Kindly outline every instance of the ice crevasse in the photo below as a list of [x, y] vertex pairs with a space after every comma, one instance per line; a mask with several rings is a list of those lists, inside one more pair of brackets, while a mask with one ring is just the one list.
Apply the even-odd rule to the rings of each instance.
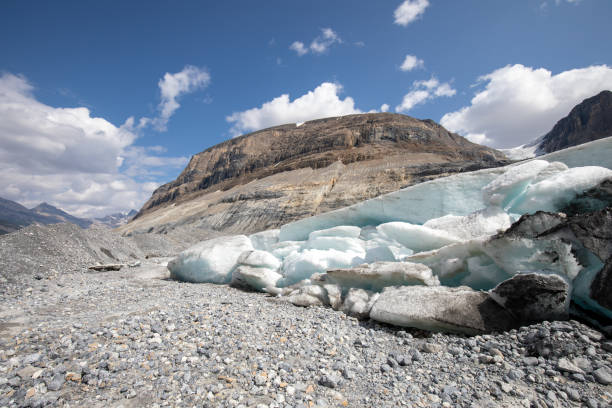
[[[419, 184], [345, 208], [287, 224], [278, 229], [253, 234], [217, 238], [202, 242], [183, 252], [168, 264], [172, 278], [192, 282], [229, 283], [275, 294], [295, 295], [296, 288], [312, 285], [326, 288], [327, 303], [332, 303], [337, 296], [352, 296], [352, 304], [361, 296], [356, 290], [379, 292], [385, 287], [396, 285], [425, 285], [468, 286], [474, 289], [487, 290], [518, 273], [533, 272], [560, 275], [571, 286], [573, 299], [612, 318], [612, 312], [590, 298], [587, 287], [604, 261], [585, 251], [580, 258], [565, 239], [536, 239], [503, 235], [524, 214], [533, 214], [539, 211], [558, 212], [569, 206], [577, 196], [612, 177], [612, 137], [505, 167], [459, 174]], [[403, 269], [383, 268], [375, 273], [357, 266], [378, 262], [403, 262]], [[329, 272], [343, 268], [355, 268], [355, 277]], [[302, 297], [305, 303], [318, 296], [319, 289], [312, 289]]]

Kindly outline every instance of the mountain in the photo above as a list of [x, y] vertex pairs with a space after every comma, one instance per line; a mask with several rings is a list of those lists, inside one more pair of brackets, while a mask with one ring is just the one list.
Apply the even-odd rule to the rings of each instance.
[[380, 113], [352, 115], [315, 120], [301, 124], [288, 124], [259, 131], [221, 143], [193, 156], [188, 165], [175, 181], [159, 187], [132, 221], [119, 229], [124, 232], [168, 232], [178, 227], [213, 233], [252, 232], [273, 228], [292, 221], [343, 207], [424, 181], [460, 172], [499, 166], [507, 162], [505, 156], [496, 150], [472, 143], [460, 136], [450, 132], [431, 120], [419, 120], [400, 114]]
[[44, 225], [68, 222], [78, 225], [83, 228], [89, 227], [92, 222], [88, 220], [75, 217], [44, 202], [31, 210], [13, 201], [0, 198], [0, 234], [4, 234], [12, 232], [32, 224], [42, 224]]
[[79, 218], [71, 215], [66, 212], [51, 205], [44, 202], [31, 209], [34, 212], [42, 216], [48, 217], [54, 220], [54, 222], [49, 222], [50, 224], [55, 223], [68, 222], [79, 226], [84, 229], [89, 227], [92, 223], [92, 221], [88, 219]]
[[523, 159], [538, 156], [599, 139], [612, 136], [612, 91], [605, 90], [600, 93], [583, 101], [572, 109], [568, 115], [557, 122], [550, 132], [525, 145], [515, 148], [502, 150], [507, 156], [513, 159]]
[[35, 215], [32, 211], [17, 203], [6, 199], [0, 198], [0, 234], [4, 234], [12, 232], [31, 224], [35, 222]]
[[126, 213], [121, 213], [121, 212], [108, 215], [98, 218], [94, 218], [94, 222], [108, 226], [112, 228], [116, 228], [127, 223], [138, 213], [133, 209]]

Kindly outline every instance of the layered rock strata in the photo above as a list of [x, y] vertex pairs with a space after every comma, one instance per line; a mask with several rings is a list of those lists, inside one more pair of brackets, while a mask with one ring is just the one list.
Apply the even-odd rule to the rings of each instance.
[[276, 227], [298, 219], [340, 208], [424, 181], [461, 172], [499, 166], [508, 162], [502, 154], [492, 149], [474, 144], [429, 120], [419, 120], [402, 115], [385, 113], [355, 115], [311, 121], [298, 126], [294, 124], [279, 126], [229, 140], [193, 156], [189, 164], [176, 180], [158, 188], [133, 221], [121, 228], [121, 232], [167, 232], [179, 227], [190, 227], [225, 233], [249, 233]]

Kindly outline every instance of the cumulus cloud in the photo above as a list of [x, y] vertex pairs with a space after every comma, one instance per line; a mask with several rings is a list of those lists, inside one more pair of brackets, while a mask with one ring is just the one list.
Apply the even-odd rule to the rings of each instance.
[[296, 41], [291, 44], [289, 48], [294, 51], [300, 56], [302, 56], [310, 52], [314, 54], [322, 54], [328, 51], [331, 46], [337, 43], [342, 43], [341, 39], [335, 31], [330, 28], [323, 28], [320, 35], [313, 40], [308, 47], [301, 41]]
[[441, 120], [442, 125], [451, 130], [464, 135], [474, 141], [479, 141], [498, 148], [514, 147], [531, 141], [547, 133], [559, 119], [567, 115], [572, 108], [583, 100], [604, 90], [612, 90], [612, 68], [602, 65], [570, 70], [555, 74], [544, 68], [533, 68], [517, 64], [503, 67], [480, 77], [477, 84], [483, 87], [475, 93], [470, 105], [444, 115]]
[[[188, 158], [156, 158], [155, 154], [160, 152], [160, 147], [154, 147], [149, 150], [133, 146], [138, 136], [134, 131], [134, 118], [129, 118], [122, 126], [117, 126], [102, 118], [92, 117], [89, 109], [83, 107], [71, 108], [53, 107], [39, 102], [33, 94], [33, 87], [24, 77], [7, 73], [0, 76], [0, 196], [30, 206], [46, 201], [78, 216], [98, 216], [133, 208], [139, 208], [158, 184], [147, 172], [168, 168], [183, 167]], [[134, 177], [124, 174], [123, 169], [133, 169]]]
[[310, 120], [327, 117], [361, 113], [355, 106], [354, 100], [350, 97], [342, 99], [338, 96], [342, 90], [342, 86], [336, 83], [324, 82], [313, 90], [291, 101], [289, 94], [284, 94], [255, 108], [240, 112], [236, 112], [226, 118], [227, 122], [234, 123], [230, 131], [234, 137], [244, 133], [282, 124], [304, 122]]
[[400, 4], [394, 12], [394, 23], [399, 25], [406, 26], [414, 21], [420, 17], [425, 11], [425, 10], [429, 5], [429, 0], [406, 0]]
[[424, 66], [424, 60], [420, 59], [413, 55], [406, 55], [406, 56], [401, 66], [400, 65], [400, 70], [405, 71], [411, 71], [418, 68], [423, 68]]
[[390, 107], [388, 104], [382, 104], [380, 108], [380, 111], [383, 112], [388, 112], [388, 111]]
[[158, 117], [153, 120], [153, 124], [157, 130], [162, 131], [167, 130], [167, 124], [170, 118], [180, 106], [178, 99], [183, 95], [206, 87], [210, 82], [210, 75], [206, 70], [190, 65], [186, 65], [182, 71], [172, 74], [167, 72], [158, 83], [161, 94], [161, 101], [158, 107], [160, 113]]
[[413, 82], [412, 90], [404, 96], [402, 103], [395, 108], [396, 112], [407, 112], [415, 106], [426, 102], [426, 101], [441, 97], [450, 97], [456, 95], [456, 90], [452, 88], [448, 82], [440, 83], [438, 79], [432, 76], [429, 80], [421, 80]]

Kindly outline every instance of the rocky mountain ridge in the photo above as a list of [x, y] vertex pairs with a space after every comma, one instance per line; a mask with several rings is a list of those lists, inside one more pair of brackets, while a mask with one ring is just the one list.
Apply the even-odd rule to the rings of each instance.
[[612, 136], [612, 92], [607, 89], [598, 94], [586, 99], [574, 107], [567, 116], [558, 121], [548, 133], [524, 145], [509, 149], [500, 150], [511, 159], [520, 160], [558, 151], [570, 147], [607, 137]]
[[291, 221], [343, 207], [420, 182], [459, 172], [499, 166], [508, 162], [497, 150], [471, 143], [430, 120], [420, 120], [397, 114], [384, 113], [351, 115], [310, 121], [300, 125], [290, 124], [263, 130], [221, 143], [193, 156], [189, 164], [176, 180], [157, 189], [132, 222], [122, 228], [122, 232], [167, 232], [177, 227], [193, 226], [213, 233], [252, 232], [272, 228]]
[[34, 208], [29, 209], [11, 200], [0, 198], [0, 234], [6, 234], [15, 231], [32, 224], [38, 224], [45, 225], [68, 222], [81, 226], [83, 228], [89, 227], [93, 221], [75, 217], [46, 203], [42, 203]]
[[102, 225], [115, 228], [128, 222], [136, 214], [136, 210], [132, 210], [128, 213], [118, 213], [99, 218], [89, 219], [76, 217], [56, 207], [44, 202], [30, 209], [16, 202], [6, 199], [0, 198], [0, 235], [10, 233], [31, 225], [48, 225], [62, 223], [69, 223], [77, 225], [85, 230], [94, 224]]
[[574, 146], [606, 137], [612, 136], [612, 92], [607, 89], [598, 94], [585, 100], [572, 109], [568, 115], [556, 123], [552, 130], [545, 135], [539, 145], [538, 150], [540, 154], [549, 153], [569, 147]]

